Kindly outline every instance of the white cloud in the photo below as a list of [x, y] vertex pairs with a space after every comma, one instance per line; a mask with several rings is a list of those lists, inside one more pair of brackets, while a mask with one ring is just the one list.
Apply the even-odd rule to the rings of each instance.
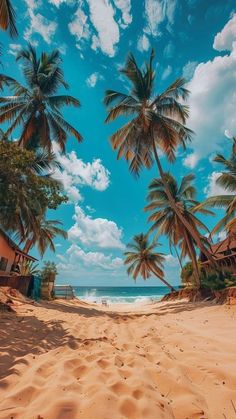
[[149, 47], [150, 47], [150, 43], [148, 37], [144, 34], [142, 35], [138, 38], [137, 47], [137, 49], [142, 52], [144, 51], [148, 51]]
[[27, 41], [31, 41], [31, 37], [35, 34], [37, 34], [41, 35], [45, 42], [49, 44], [52, 42], [52, 39], [56, 31], [57, 27], [57, 23], [53, 21], [51, 21], [46, 18], [39, 13], [35, 13], [33, 9], [29, 9], [28, 12], [28, 16], [29, 14], [30, 21], [29, 25], [24, 32], [24, 37]]
[[126, 28], [132, 21], [131, 6], [131, 0], [114, 0], [114, 3], [116, 7], [120, 10], [122, 15], [120, 25], [122, 28]]
[[147, 23], [145, 30], [145, 32], [156, 36], [160, 35], [160, 31], [159, 27], [162, 22], [166, 21], [168, 30], [170, 29], [174, 22], [174, 18], [176, 7], [176, 0], [145, 0], [145, 15]]
[[72, 35], [74, 35], [76, 39], [76, 45], [78, 49], [81, 49], [82, 45], [84, 41], [89, 39], [91, 35], [89, 27], [88, 18], [84, 11], [79, 7], [76, 12], [75, 12], [73, 21], [69, 23], [68, 27]]
[[102, 252], [93, 252], [91, 251], [85, 252], [82, 248], [75, 244], [72, 244], [66, 252], [66, 258], [64, 255], [64, 264], [63, 261], [64, 269], [71, 269], [71, 265], [74, 265], [77, 270], [80, 263], [86, 267], [93, 268], [93, 267], [100, 268], [107, 270], [114, 270], [118, 269], [123, 266], [123, 262], [121, 258], [117, 257], [113, 257], [112, 255], [106, 255]]
[[169, 267], [179, 267], [179, 263], [178, 258], [173, 256], [172, 254], [167, 254], [169, 255], [165, 255], [165, 264]]
[[110, 181], [110, 174], [108, 170], [103, 166], [100, 159], [94, 159], [91, 164], [90, 162], [87, 163], [83, 162], [83, 160], [78, 158], [75, 151], [65, 154], [61, 154], [57, 145], [54, 142], [53, 148], [57, 158], [61, 166], [61, 169], [54, 169], [53, 177], [61, 181], [68, 196], [71, 201], [76, 203], [82, 199], [79, 189], [82, 186], [89, 186], [99, 191], [103, 191], [107, 189], [109, 185]]
[[204, 193], [205, 193], [207, 197], [221, 195], [234, 195], [234, 193], [232, 192], [227, 191], [226, 189], [217, 184], [217, 180], [221, 174], [221, 172], [219, 172], [213, 171], [208, 177], [208, 183], [206, 187], [204, 189]]
[[102, 248], [124, 249], [124, 245], [121, 240], [122, 238], [122, 229], [118, 228], [117, 224], [115, 222], [102, 218], [94, 218], [90, 215], [86, 215], [82, 209], [77, 205], [75, 208], [75, 213], [73, 217], [75, 224], [69, 229], [68, 234], [69, 241], [76, 242], [78, 241], [87, 247], [92, 245], [97, 247]]
[[86, 84], [90, 87], [95, 87], [98, 81], [98, 80], [102, 80], [105, 78], [102, 75], [97, 72], [93, 73], [86, 79]]
[[162, 74], [162, 80], [164, 80], [168, 78], [172, 72], [172, 68], [169, 64], [165, 69]]
[[9, 51], [8, 49], [9, 54], [16, 56], [18, 53], [22, 48], [23, 47], [19, 44], [15, 44], [11, 43], [9, 45]]
[[[191, 147], [193, 151], [184, 161], [185, 166], [191, 161], [191, 168], [195, 167], [198, 161], [202, 158], [207, 157], [213, 153], [220, 151], [225, 141], [225, 131], [236, 133], [236, 92], [233, 86], [236, 86], [236, 42], [232, 44], [232, 49], [231, 53], [223, 56], [218, 56], [213, 59], [205, 63], [200, 63], [196, 68], [193, 77], [188, 86], [191, 93], [189, 101], [190, 111], [190, 118], [188, 122], [188, 126], [195, 131], [196, 135], [193, 140]], [[224, 34], [224, 30], [229, 26], [229, 21], [221, 33]], [[214, 42], [215, 48], [220, 41]], [[224, 45], [222, 39], [220, 45]]]
[[236, 40], [236, 12], [232, 17], [227, 23], [224, 27], [222, 31], [217, 34], [214, 39], [214, 41], [213, 48], [219, 51], [222, 51], [227, 50], [232, 51], [233, 49], [233, 44]]
[[[86, 0], [86, 2], [79, 1], [77, 10], [73, 19], [69, 24], [69, 29], [72, 35], [74, 35], [76, 39], [76, 47], [81, 50], [88, 41], [90, 46], [95, 51], [100, 50], [105, 54], [111, 57], [115, 55], [117, 46], [119, 42], [121, 29], [125, 29], [132, 21], [131, 8], [131, 0], [114, 0], [113, 3], [108, 0]], [[87, 5], [89, 12], [85, 8]], [[120, 16], [118, 19], [118, 13]]]
[[184, 166], [189, 168], [191, 169], [195, 168], [199, 160], [199, 157], [197, 153], [191, 153], [193, 154], [189, 154], [183, 161]]
[[50, 3], [58, 8], [62, 5], [61, 4], [65, 3], [67, 5], [73, 5], [75, 2], [75, 0], [48, 0], [49, 2]]
[[114, 18], [115, 11], [111, 4], [106, 0], [87, 0], [89, 6], [90, 14], [90, 19], [96, 31], [96, 35], [93, 35], [92, 40], [93, 40], [92, 47], [93, 50], [101, 49], [101, 51], [111, 57], [115, 56], [115, 45], [119, 42], [120, 36], [119, 31], [119, 27]]
[[184, 78], [188, 81], [193, 77], [194, 73], [195, 70], [198, 64], [198, 62], [196, 61], [188, 61], [183, 68], [183, 74], [182, 74]]

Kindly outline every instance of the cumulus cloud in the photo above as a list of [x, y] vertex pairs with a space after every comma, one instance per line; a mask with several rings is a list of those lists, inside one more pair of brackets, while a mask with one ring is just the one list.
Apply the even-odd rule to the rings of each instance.
[[198, 62], [196, 61], [188, 61], [183, 68], [183, 72], [182, 73], [183, 77], [188, 81], [193, 77], [195, 70], [198, 64]]
[[76, 203], [82, 199], [79, 189], [82, 186], [89, 186], [99, 191], [103, 191], [107, 189], [109, 185], [110, 181], [110, 174], [108, 170], [104, 167], [100, 159], [95, 159], [91, 162], [86, 163], [81, 159], [78, 158], [75, 151], [65, 154], [61, 154], [56, 144], [53, 144], [54, 151], [59, 162], [61, 166], [61, 170], [57, 168], [54, 170], [53, 177], [61, 181], [68, 196], [71, 201]]
[[228, 34], [228, 30], [235, 18], [235, 14], [219, 34], [216, 35], [214, 42], [215, 47], [225, 48], [225, 46], [232, 48], [231, 52], [223, 56], [218, 56], [208, 62], [198, 64], [188, 87], [191, 93], [189, 101], [190, 109], [190, 118], [188, 122], [188, 126], [195, 131], [196, 135], [191, 146], [193, 152], [184, 159], [184, 164], [190, 168], [189, 161], [193, 169], [201, 158], [206, 157], [221, 150], [222, 146], [225, 141], [225, 132], [236, 132], [236, 93], [234, 87], [236, 84], [236, 42], [232, 42]]
[[225, 50], [232, 51], [233, 49], [233, 44], [236, 40], [236, 13], [235, 13], [225, 26], [222, 31], [217, 34], [214, 39], [213, 48], [219, 51], [223, 51]]
[[169, 31], [174, 22], [174, 18], [175, 14], [176, 6], [177, 3], [176, 0], [145, 0], [145, 11], [146, 25], [145, 32], [150, 34], [155, 37], [160, 35], [160, 27], [161, 23], [165, 22]]
[[24, 38], [28, 41], [32, 41], [31, 37], [35, 34], [39, 34], [43, 38], [46, 43], [50, 44], [55, 33], [57, 28], [57, 23], [53, 21], [51, 21], [35, 11], [36, 7], [36, 5], [34, 2], [30, 2], [31, 6], [31, 8], [29, 8], [28, 13], [30, 20], [29, 24], [24, 32]]
[[120, 36], [119, 31], [119, 27], [114, 18], [115, 14], [115, 10], [112, 6], [112, 4], [104, 0], [87, 0], [89, 6], [90, 14], [90, 19], [93, 25], [97, 35], [93, 35], [92, 40], [92, 49], [96, 50], [100, 49], [106, 54], [112, 58], [115, 54], [115, 47], [119, 40]]
[[69, 229], [68, 234], [69, 241], [76, 242], [78, 241], [87, 247], [92, 245], [101, 248], [124, 249], [124, 245], [121, 240], [122, 238], [122, 229], [118, 228], [117, 224], [115, 222], [102, 218], [94, 218], [90, 215], [86, 215], [80, 206], [77, 205], [75, 208], [75, 213], [73, 217], [75, 222], [73, 226]]
[[131, 0], [114, 0], [114, 3], [118, 10], [119, 9], [121, 13], [121, 21], [119, 22], [122, 28], [126, 28], [132, 21], [131, 6]]
[[66, 252], [66, 255], [61, 257], [62, 264], [61, 268], [67, 269], [71, 269], [71, 265], [78, 269], [78, 265], [81, 263], [86, 267], [92, 268], [94, 267], [103, 269], [108, 270], [115, 270], [120, 268], [123, 264], [122, 259], [118, 257], [114, 257], [110, 254], [106, 255], [102, 252], [93, 252], [91, 251], [85, 252], [82, 248], [75, 244], [72, 244]]
[[224, 188], [217, 184], [217, 180], [221, 174], [221, 172], [213, 171], [208, 177], [208, 183], [206, 187], [204, 189], [204, 193], [205, 193], [207, 197], [219, 195], [234, 195], [234, 193], [232, 192], [226, 191], [225, 188]]
[[75, 2], [75, 0], [48, 0], [49, 2], [50, 3], [58, 8], [62, 5], [60, 4], [66, 3], [68, 5], [73, 5]]
[[99, 80], [103, 80], [104, 78], [100, 73], [96, 72], [92, 73], [86, 80], [86, 84], [90, 87], [92, 87], [92, 88], [96, 86], [96, 85]]
[[[112, 57], [116, 54], [116, 47], [120, 39], [120, 29], [125, 29], [132, 21], [131, 8], [131, 4], [130, 0], [116, 0], [112, 3], [106, 0], [86, 0], [86, 2], [79, 2], [78, 8], [73, 19], [69, 24], [69, 29], [72, 35], [74, 35], [76, 39], [76, 45], [78, 49], [82, 49], [88, 40], [90, 44], [90, 47], [94, 50], [100, 50], [105, 54]], [[85, 11], [85, 6], [87, 5], [89, 12]], [[120, 17], [118, 20], [118, 13], [120, 13]]]
[[76, 45], [78, 49], [81, 49], [84, 41], [89, 40], [91, 35], [90, 33], [88, 17], [84, 12], [81, 7], [78, 7], [78, 8], [74, 15], [73, 21], [69, 23], [68, 27], [72, 35], [74, 35], [76, 40]]

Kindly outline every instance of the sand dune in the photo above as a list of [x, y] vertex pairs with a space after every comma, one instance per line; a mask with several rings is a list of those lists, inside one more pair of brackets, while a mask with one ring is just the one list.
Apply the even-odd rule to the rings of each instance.
[[15, 304], [17, 315], [10, 313], [3, 313], [0, 317], [0, 418], [41, 419], [73, 419], [77, 418], [96, 419], [144, 419], [174, 418], [181, 419], [199, 418], [211, 419], [236, 418], [236, 306], [221, 306], [187, 303], [182, 301], [145, 305], [110, 308], [105, 310], [91, 305], [76, 303], [65, 303], [60, 301], [33, 305], [28, 303]]

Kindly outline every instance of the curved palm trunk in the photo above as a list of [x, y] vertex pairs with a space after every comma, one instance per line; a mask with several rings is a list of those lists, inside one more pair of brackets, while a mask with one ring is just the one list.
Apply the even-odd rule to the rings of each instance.
[[191, 242], [189, 237], [189, 233], [185, 231], [184, 232], [184, 236], [188, 247], [190, 258], [191, 258], [194, 271], [194, 275], [196, 280], [197, 286], [199, 289], [201, 285], [200, 278], [200, 274], [195, 251], [194, 246]]
[[163, 278], [159, 276], [155, 270], [149, 265], [148, 265], [151, 272], [157, 277], [159, 277], [157, 278], [161, 280], [160, 281], [164, 283], [171, 291], [171, 292], [175, 292], [176, 291], [174, 287], [170, 284]]
[[183, 269], [183, 267], [182, 263], [181, 258], [177, 250], [177, 248], [175, 244], [174, 246], [175, 252], [178, 259], [179, 264], [181, 269]]
[[23, 252], [28, 253], [32, 247], [33, 245], [33, 240], [31, 239], [27, 239], [27, 240], [23, 249]]
[[153, 137], [153, 146], [154, 154], [155, 158], [162, 181], [165, 188], [168, 199], [169, 199], [170, 205], [174, 211], [195, 241], [198, 247], [202, 252], [216, 268], [216, 263], [211, 254], [205, 247], [202, 243], [199, 235], [191, 225], [185, 218], [179, 209], [169, 189], [169, 187], [164, 175], [164, 174], [159, 158], [156, 148], [155, 141]]

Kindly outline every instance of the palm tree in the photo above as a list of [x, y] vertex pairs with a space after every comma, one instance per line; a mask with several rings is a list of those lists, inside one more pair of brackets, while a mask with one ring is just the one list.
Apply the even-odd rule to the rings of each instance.
[[[151, 211], [152, 213], [147, 220], [153, 222], [150, 232], [156, 231], [156, 237], [163, 234], [169, 238], [170, 247], [179, 245], [181, 249], [181, 259], [187, 256], [189, 256], [193, 264], [197, 286], [200, 287], [200, 277], [195, 246], [196, 246], [196, 242], [193, 237], [189, 232], [176, 212], [173, 210], [162, 179], [154, 179], [149, 186], [150, 191], [147, 198], [151, 203], [145, 207], [145, 211]], [[192, 183], [195, 177], [193, 174], [185, 175], [179, 185], [173, 176], [168, 173], [165, 173], [165, 179], [168, 184], [169, 190], [183, 217], [187, 220], [193, 231], [199, 234], [198, 227], [204, 231], [208, 231], [207, 227], [195, 216], [196, 211], [195, 208], [199, 203], [195, 200], [196, 190]], [[213, 214], [209, 211], [202, 208], [198, 212], [202, 214]], [[205, 239], [202, 235], [201, 240]]]
[[72, 135], [80, 142], [82, 138], [78, 131], [63, 118], [61, 111], [61, 107], [71, 105], [77, 107], [81, 106], [79, 100], [69, 95], [56, 95], [57, 90], [61, 87], [68, 88], [68, 86], [64, 79], [59, 51], [55, 50], [48, 54], [44, 52], [38, 57], [35, 49], [30, 43], [27, 49], [22, 49], [19, 53], [16, 59], [22, 61], [23, 67], [23, 73], [26, 83], [26, 87], [12, 78], [4, 75], [0, 75], [0, 80], [1, 84], [5, 85], [12, 91], [13, 95], [0, 98], [0, 123], [8, 122], [11, 124], [6, 132], [7, 138], [20, 125], [21, 131], [19, 140], [19, 144], [25, 147], [34, 148], [38, 146], [51, 150], [53, 139], [57, 142], [63, 152], [68, 135]]
[[18, 35], [18, 34], [15, 22], [15, 11], [12, 5], [10, 0], [0, 0], [0, 25], [1, 29], [5, 31], [9, 30], [11, 37], [14, 37]]
[[185, 79], [179, 78], [175, 81], [163, 92], [158, 94], [154, 93], [155, 72], [153, 68], [154, 50], [152, 50], [149, 61], [143, 68], [139, 68], [137, 63], [133, 55], [129, 54], [124, 68], [120, 70], [122, 75], [126, 76], [131, 85], [129, 94], [111, 90], [107, 90], [105, 94], [104, 102], [108, 109], [107, 122], [113, 121], [120, 116], [129, 116], [129, 122], [115, 132], [110, 139], [112, 148], [117, 151], [117, 158], [124, 157], [128, 162], [131, 173], [138, 175], [143, 167], [151, 168], [155, 159], [164, 186], [171, 206], [193, 238], [205, 256], [214, 263], [210, 252], [205, 247], [198, 232], [192, 228], [187, 219], [185, 219], [175, 202], [170, 191], [164, 175], [159, 156], [159, 151], [163, 152], [171, 163], [176, 159], [176, 149], [180, 145], [185, 148], [187, 143], [191, 140], [193, 132], [185, 126], [189, 113], [188, 106], [182, 103], [187, 99], [189, 92], [185, 86]]
[[[225, 216], [217, 223], [212, 232], [213, 234], [218, 232], [223, 229], [229, 232], [235, 230], [236, 226], [236, 221], [235, 217], [236, 211], [236, 137], [232, 137], [232, 151], [229, 159], [227, 159], [222, 155], [218, 154], [214, 160], [224, 166], [224, 171], [222, 171], [221, 175], [217, 178], [216, 183], [221, 187], [225, 188], [226, 194], [224, 195], [213, 196], [206, 199], [204, 203], [200, 205], [200, 207], [221, 208], [225, 208]], [[228, 191], [232, 194], [227, 194]]]
[[59, 235], [66, 239], [67, 237], [67, 232], [59, 227], [63, 224], [59, 221], [55, 220], [47, 220], [44, 218], [40, 218], [36, 220], [36, 225], [33, 231], [29, 231], [28, 234], [26, 233], [27, 238], [25, 244], [23, 251], [28, 253], [33, 246], [37, 245], [40, 255], [43, 256], [48, 247], [55, 253], [55, 246], [53, 241], [55, 237]]
[[134, 236], [133, 241], [127, 245], [128, 251], [123, 254], [127, 257], [124, 262], [125, 265], [130, 265], [127, 271], [128, 275], [132, 275], [135, 281], [139, 273], [143, 278], [145, 280], [151, 276], [151, 273], [160, 279], [172, 292], [176, 290], [164, 279], [163, 267], [163, 263], [165, 259], [164, 255], [155, 251], [157, 245], [156, 241], [149, 243], [148, 236], [143, 234], [141, 234]]

